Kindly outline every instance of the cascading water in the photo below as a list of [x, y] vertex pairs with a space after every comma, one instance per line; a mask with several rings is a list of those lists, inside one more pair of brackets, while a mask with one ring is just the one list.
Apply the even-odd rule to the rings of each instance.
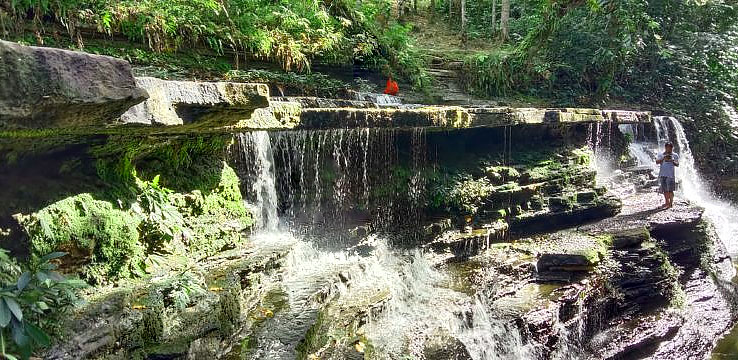
[[343, 229], [347, 227], [369, 225], [373, 230], [380, 231], [415, 226], [420, 220], [420, 212], [415, 210], [423, 207], [425, 190], [424, 172], [428, 162], [428, 156], [425, 130], [418, 128], [407, 131], [398, 131], [394, 129], [374, 129], [360, 128], [311, 131], [292, 131], [278, 132], [273, 135], [277, 183], [280, 205], [286, 216], [286, 220], [307, 230]]
[[268, 231], [273, 231], [277, 229], [279, 222], [277, 211], [278, 200], [276, 191], [272, 148], [268, 132], [264, 131], [241, 133], [237, 135], [240, 155], [250, 176], [246, 179], [253, 179], [251, 186], [254, 204], [252, 205], [258, 210], [257, 212], [261, 228]]
[[[680, 185], [678, 191], [683, 197], [705, 209], [704, 215], [714, 226], [718, 235], [728, 249], [731, 254], [738, 254], [738, 209], [729, 203], [719, 199], [710, 191], [703, 178], [696, 169], [694, 160], [685, 131], [678, 119], [671, 117], [654, 117], [654, 124], [656, 132], [656, 142], [634, 141], [630, 146], [630, 152], [638, 161], [640, 165], [651, 166], [657, 174], [658, 168], [655, 162], [655, 155], [663, 151], [664, 144], [669, 140], [675, 144], [675, 151], [680, 155], [680, 163], [676, 173]], [[636, 133], [632, 129], [627, 131], [631, 133]], [[674, 138], [670, 140], [671, 133]]]
[[[286, 241], [295, 243], [287, 259], [284, 275], [276, 293], [283, 294], [288, 306], [252, 336], [257, 344], [248, 354], [253, 357], [267, 359], [293, 359], [305, 333], [316, 320], [321, 304], [315, 300], [315, 294], [352, 303], [360, 303], [369, 297], [385, 294], [380, 308], [370, 311], [365, 333], [382, 357], [393, 358], [409, 353], [422, 358], [424, 341], [440, 333], [458, 339], [475, 360], [492, 359], [529, 358], [532, 351], [523, 344], [522, 336], [514, 324], [490, 313], [491, 307], [481, 297], [468, 295], [449, 288], [448, 274], [436, 268], [428, 255], [419, 250], [408, 251], [390, 248], [387, 238], [369, 237], [365, 243], [372, 250], [360, 253], [347, 248], [328, 250], [320, 249], [315, 242], [302, 240], [293, 234], [276, 232], [278, 203], [277, 194], [287, 217], [307, 213], [313, 213], [313, 220], [324, 210], [323, 203], [329, 203], [338, 214], [350, 204], [367, 206], [371, 200], [377, 208], [377, 222], [390, 221], [395, 214], [393, 193], [373, 198], [372, 186], [387, 187], [394, 175], [393, 165], [398, 163], [397, 135], [394, 130], [357, 129], [305, 132], [277, 132], [271, 138], [264, 132], [238, 134], [238, 143], [245, 170], [253, 178], [251, 186], [255, 204], [262, 214], [265, 232], [252, 236], [255, 246], [269, 246]], [[410, 147], [405, 155], [409, 163], [408, 196], [410, 202], [421, 203], [425, 184], [422, 172], [427, 166], [426, 135], [424, 129], [414, 129], [408, 134]], [[416, 221], [420, 214], [411, 215]]]
[[592, 164], [597, 173], [598, 177], [603, 179], [607, 178], [612, 174], [613, 170], [611, 166], [612, 160], [610, 151], [612, 147], [612, 121], [605, 122], [590, 123], [588, 126], [587, 137], [586, 141], [589, 148], [593, 153]]

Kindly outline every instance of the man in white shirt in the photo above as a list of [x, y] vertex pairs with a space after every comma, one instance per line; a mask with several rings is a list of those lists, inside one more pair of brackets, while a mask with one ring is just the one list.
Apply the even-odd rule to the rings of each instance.
[[663, 207], [666, 208], [671, 208], [673, 205], [674, 191], [676, 190], [675, 167], [679, 167], [679, 155], [673, 152], [673, 144], [668, 141], [665, 145], [665, 151], [657, 156], [656, 164], [660, 165], [659, 178], [660, 190], [664, 195], [665, 203]]

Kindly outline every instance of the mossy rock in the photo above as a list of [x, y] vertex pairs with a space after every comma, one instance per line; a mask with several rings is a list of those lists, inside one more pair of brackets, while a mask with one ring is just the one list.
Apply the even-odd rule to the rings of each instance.
[[92, 194], [82, 193], [56, 202], [28, 216], [17, 216], [30, 239], [33, 256], [41, 256], [54, 251], [67, 251], [70, 255], [64, 260], [66, 265], [81, 267], [82, 272], [92, 278], [105, 278], [112, 279], [130, 276], [143, 259], [143, 248], [139, 242], [137, 227], [141, 219], [108, 201], [95, 199]]
[[495, 184], [501, 184], [506, 181], [517, 181], [521, 176], [520, 172], [516, 169], [512, 167], [506, 166], [490, 166], [485, 169], [485, 173], [490, 181]]
[[650, 240], [650, 234], [648, 230], [644, 226], [639, 228], [629, 229], [618, 232], [612, 235], [612, 248], [620, 249], [637, 246], [641, 244]]

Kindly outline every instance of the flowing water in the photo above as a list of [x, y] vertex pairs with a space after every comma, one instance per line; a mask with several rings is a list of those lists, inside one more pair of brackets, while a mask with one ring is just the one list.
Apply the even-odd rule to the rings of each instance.
[[[277, 314], [255, 335], [257, 346], [250, 355], [265, 359], [290, 359], [296, 357], [298, 344], [316, 320], [325, 301], [366, 306], [369, 310], [365, 334], [381, 357], [389, 359], [408, 355], [422, 359], [425, 344], [440, 336], [450, 337], [461, 343], [473, 359], [522, 359], [538, 357], [533, 348], [525, 343], [517, 327], [498, 313], [495, 306], [485, 303], [484, 297], [460, 292], [449, 287], [449, 273], [435, 266], [432, 255], [417, 249], [411, 250], [394, 248], [390, 237], [373, 235], [352, 246], [341, 239], [326, 240], [329, 234], [308, 234], [303, 228], [321, 228], [333, 225], [343, 228], [356, 219], [347, 219], [345, 214], [364, 212], [363, 222], [370, 223], [375, 231], [397, 222], [398, 213], [404, 213], [416, 227], [420, 215], [411, 204], [423, 204], [424, 186], [422, 172], [430, 168], [425, 130], [417, 129], [402, 133], [389, 129], [347, 129], [342, 130], [279, 132], [274, 133], [258, 132], [239, 134], [237, 139], [245, 170], [253, 181], [250, 199], [261, 215], [261, 231], [254, 236], [254, 244], [293, 241], [295, 245], [288, 258], [281, 284], [288, 306]], [[637, 140], [630, 145], [631, 152], [641, 164], [655, 167], [654, 156], [670, 136], [682, 158], [679, 172], [682, 196], [706, 208], [705, 217], [714, 223], [720, 237], [734, 254], [738, 251], [738, 212], [729, 204], [714, 197], [702, 183], [681, 124], [675, 118], [655, 118], [657, 140], [646, 142], [636, 126], [622, 128]], [[579, 318], [566, 324], [555, 321], [557, 332], [566, 341], [559, 341], [553, 358], [573, 358], [584, 335], [585, 312], [581, 310]], [[612, 136], [612, 124], [592, 124], [587, 139], [595, 155], [598, 172], [603, 172]], [[399, 194], [376, 193], [391, 185], [401, 156], [409, 165], [406, 195], [409, 207], [400, 206]], [[513, 150], [505, 129], [505, 154]], [[282, 232], [277, 231], [280, 218], [286, 226]], [[400, 151], [398, 143], [406, 142], [410, 147]], [[316, 300], [316, 294], [321, 294], [322, 302]]]
[[625, 131], [633, 134], [636, 140], [630, 144], [630, 152], [638, 161], [639, 165], [651, 166], [657, 174], [659, 169], [655, 163], [656, 154], [663, 151], [664, 143], [671, 141], [680, 157], [680, 163], [676, 173], [679, 183], [678, 194], [705, 209], [704, 215], [714, 226], [719, 237], [732, 255], [738, 254], [738, 210], [734, 205], [715, 196], [710, 190], [704, 179], [696, 168], [695, 163], [684, 128], [675, 117], [654, 117], [654, 123], [656, 134], [656, 141], [648, 141], [637, 138], [638, 131], [631, 126], [625, 126]]
[[[254, 244], [262, 247], [290, 240], [295, 244], [287, 259], [281, 285], [288, 306], [276, 314], [254, 336], [257, 345], [249, 355], [262, 359], [294, 359], [297, 353], [297, 347], [307, 331], [317, 319], [321, 305], [315, 295], [352, 305], [363, 304], [369, 308], [369, 322], [365, 327], [366, 335], [382, 358], [398, 358], [408, 353], [422, 359], [425, 343], [440, 336], [449, 336], [463, 344], [473, 359], [519, 359], [531, 357], [532, 350], [524, 345], [521, 334], [515, 325], [492, 312], [492, 307], [481, 298], [450, 289], [450, 275], [435, 267], [432, 256], [417, 249], [407, 250], [393, 248], [386, 237], [369, 236], [359, 248], [325, 248], [313, 237], [308, 238], [289, 227], [284, 231], [277, 231], [277, 193], [280, 197], [282, 218], [303, 216], [308, 209], [314, 220], [333, 216], [320, 204], [327, 202], [334, 207], [343, 207], [349, 203], [368, 204], [372, 185], [380, 186], [392, 176], [392, 165], [397, 161], [396, 134], [391, 130], [354, 129], [325, 131], [272, 133], [256, 132], [239, 134], [237, 138], [244, 170], [253, 177], [253, 201], [262, 215], [262, 229], [252, 237]], [[412, 173], [408, 182], [410, 200], [420, 203], [424, 185], [421, 174], [428, 166], [425, 133], [421, 128], [410, 131], [409, 163]], [[375, 200], [388, 214], [375, 214], [385, 221], [392, 216], [392, 196]], [[372, 177], [367, 166], [379, 173], [379, 177]], [[332, 168], [329, 179], [323, 172]], [[331, 195], [323, 193], [329, 187]]]
[[[656, 135], [655, 141], [647, 139], [636, 125], [621, 125], [621, 130], [632, 135], [634, 141], [629, 146], [630, 154], [637, 159], [639, 165], [652, 167], [654, 173], [658, 174], [658, 167], [655, 163], [656, 155], [663, 151], [664, 144], [669, 141], [675, 145], [675, 151], [680, 155], [680, 163], [676, 173], [679, 183], [678, 194], [705, 209], [704, 217], [713, 224], [718, 236], [734, 259], [738, 254], [738, 210], [733, 204], [721, 199], [713, 194], [696, 168], [694, 158], [684, 129], [679, 120], [673, 117], [654, 117], [654, 124]], [[734, 327], [732, 331], [728, 334], [718, 343], [711, 356], [712, 360], [733, 359], [738, 358], [738, 327]]]
[[240, 159], [248, 176], [240, 177], [243, 179], [248, 179], [252, 181], [249, 187], [251, 198], [253, 208], [257, 209], [256, 213], [261, 228], [272, 231], [277, 229], [279, 221], [277, 210], [277, 205], [278, 201], [276, 192], [273, 159], [272, 148], [268, 132], [264, 131], [258, 131], [254, 132], [242, 133], [237, 135], [237, 150], [240, 156]]

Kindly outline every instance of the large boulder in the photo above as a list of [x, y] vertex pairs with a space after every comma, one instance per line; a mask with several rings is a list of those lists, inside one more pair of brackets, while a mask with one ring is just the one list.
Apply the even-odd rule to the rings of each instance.
[[137, 85], [147, 90], [150, 96], [147, 101], [132, 108], [120, 117], [120, 122], [125, 123], [132, 123], [154, 125], [183, 125], [197, 123], [209, 123], [216, 126], [227, 125], [234, 125], [240, 121], [250, 119], [254, 109], [268, 107], [269, 88], [264, 84], [220, 82], [171, 81], [148, 77], [136, 78]]
[[132, 106], [141, 102], [147, 98], [147, 92], [137, 86], [131, 72], [130, 64], [125, 61], [115, 58], [59, 49], [25, 46], [0, 40], [0, 128], [12, 129], [23, 128], [49, 128], [87, 126], [111, 123]]

